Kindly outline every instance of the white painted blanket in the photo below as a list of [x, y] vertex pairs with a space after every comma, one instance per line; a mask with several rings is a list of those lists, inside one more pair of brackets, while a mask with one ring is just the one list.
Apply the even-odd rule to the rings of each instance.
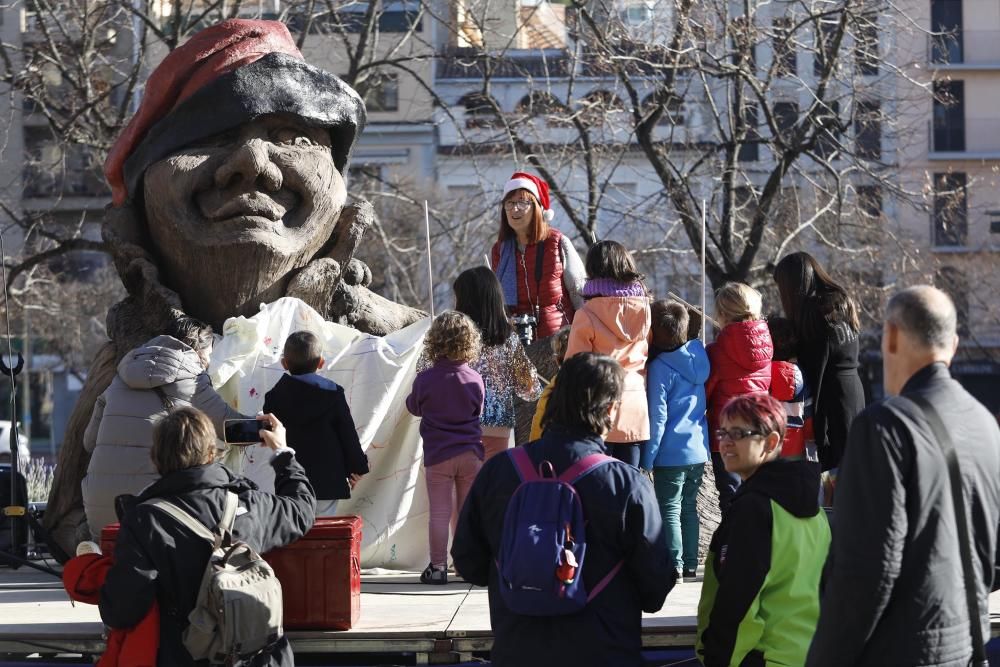
[[[371, 470], [354, 489], [351, 499], [339, 502], [336, 514], [357, 514], [363, 518], [362, 567], [421, 570], [428, 560], [427, 528], [428, 508], [422, 461], [422, 446], [418, 430], [419, 420], [408, 413], [404, 403], [412, 385], [417, 358], [430, 322], [429, 317], [386, 337], [370, 336], [348, 327], [324, 321], [316, 311], [298, 299], [284, 298], [262, 307], [258, 314], [250, 318], [231, 318], [224, 323], [223, 337], [214, 348], [209, 372], [216, 389], [234, 407], [245, 414], [255, 414], [262, 408], [265, 393], [277, 383], [283, 372], [280, 361], [283, 342], [291, 332], [308, 329], [322, 340], [327, 364], [320, 374], [343, 386]], [[243, 449], [240, 464], [243, 473], [264, 489], [273, 491], [273, 473], [268, 463], [269, 453], [262, 445]]]

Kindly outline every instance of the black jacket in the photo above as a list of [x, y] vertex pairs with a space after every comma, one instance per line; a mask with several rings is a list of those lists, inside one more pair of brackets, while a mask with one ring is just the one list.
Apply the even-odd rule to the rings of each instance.
[[703, 665], [710, 667], [781, 665], [800, 665], [804, 662], [819, 612], [819, 584], [830, 541], [830, 525], [818, 505], [819, 467], [816, 463], [779, 459], [763, 465], [739, 487], [725, 516], [712, 538], [699, 605], [697, 651]]
[[[841, 465], [836, 496], [831, 553], [826, 566], [820, 618], [807, 663], [810, 667], [866, 665], [885, 667], [909, 665], [965, 667], [971, 655], [971, 640], [954, 512], [946, 463], [928, 422], [914, 404], [896, 397], [870, 407], [855, 419], [851, 432], [851, 444]], [[951, 378], [946, 365], [937, 362], [916, 372], [902, 388], [902, 396], [921, 395], [934, 405], [947, 428], [959, 457], [971, 530], [984, 636], [989, 637], [988, 597], [993, 580], [1000, 509], [1000, 430], [988, 411]]]
[[[182, 633], [187, 624], [188, 615], [194, 607], [201, 581], [211, 550], [210, 544], [161, 511], [139, 503], [152, 498], [165, 498], [190, 513], [210, 529], [214, 529], [221, 518], [227, 489], [237, 493], [240, 499], [233, 535], [262, 553], [298, 540], [314, 523], [315, 497], [302, 469], [290, 453], [281, 453], [273, 461], [276, 495], [259, 491], [251, 481], [238, 477], [218, 463], [176, 471], [158, 480], [137, 497], [121, 496], [118, 502], [123, 514], [114, 552], [115, 561], [101, 590], [99, 607], [103, 621], [112, 628], [132, 628], [144, 617], [155, 600], [159, 602], [161, 615], [160, 640], [157, 664], [166, 667], [182, 667], [196, 664], [182, 644]], [[252, 663], [256, 665], [293, 665], [291, 650], [283, 637], [272, 656]]]
[[367, 458], [361, 447], [355, 425], [342, 386], [331, 389], [322, 388], [284, 374], [276, 385], [265, 395], [263, 412], [275, 414], [286, 428], [288, 445], [295, 450], [297, 459], [304, 469], [319, 499], [331, 500], [350, 498], [350, 487], [347, 478], [350, 474], [364, 474], [369, 471]]
[[[581, 613], [564, 616], [540, 617], [515, 615], [507, 609], [499, 595], [495, 561], [500, 545], [506, 507], [520, 480], [508, 456], [498, 455], [487, 462], [477, 476], [461, 512], [451, 552], [456, 569], [466, 581], [489, 588], [490, 617], [495, 639], [491, 653], [492, 665], [522, 667], [564, 665], [579, 667], [625, 667], [641, 665], [641, 611], [654, 612], [660, 608], [677, 577], [666, 547], [660, 514], [652, 486], [637, 468], [616, 460], [599, 468], [574, 485], [581, 500], [587, 524], [587, 550], [583, 578], [589, 591], [620, 561], [625, 560], [621, 570]], [[602, 439], [592, 435], [575, 436], [556, 426], [548, 427], [542, 439], [525, 446], [533, 461], [549, 460], [558, 474], [583, 457], [595, 453], [606, 453]]]
[[844, 323], [826, 327], [824, 336], [813, 341], [803, 341], [800, 345], [798, 360], [813, 398], [813, 424], [816, 443], [823, 469], [828, 470], [839, 465], [848, 441], [848, 434], [852, 421], [865, 407], [864, 391], [858, 370], [859, 336]]

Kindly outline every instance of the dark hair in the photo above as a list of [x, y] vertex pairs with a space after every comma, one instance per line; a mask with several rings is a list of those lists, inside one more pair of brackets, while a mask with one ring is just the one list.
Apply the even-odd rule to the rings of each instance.
[[487, 348], [505, 343], [510, 337], [513, 331], [506, 312], [501, 284], [493, 271], [483, 265], [463, 271], [455, 280], [453, 286], [456, 299], [455, 309], [469, 316], [479, 328], [482, 335], [482, 345]]
[[216, 449], [216, 434], [212, 422], [204, 412], [191, 406], [184, 406], [171, 411], [154, 425], [152, 433], [152, 445], [150, 457], [161, 477], [175, 471], [214, 462]]
[[532, 225], [528, 235], [528, 244], [534, 244], [546, 240], [549, 235], [550, 227], [543, 217], [543, 209], [537, 198], [528, 189], [518, 188], [508, 193], [501, 204], [500, 225], [498, 236], [498, 240], [502, 242], [510, 238], [516, 238], [516, 233], [509, 224], [503, 203], [510, 201], [530, 200], [534, 204]]
[[314, 372], [318, 369], [322, 354], [322, 346], [319, 340], [312, 332], [304, 330], [295, 332], [289, 335], [284, 344], [283, 357], [289, 372], [293, 375], [300, 375]]
[[686, 307], [676, 301], [668, 300], [660, 300], [651, 303], [652, 333], [653, 345], [662, 350], [674, 350], [688, 341], [689, 315]]
[[600, 278], [610, 279], [625, 283], [630, 283], [643, 280], [644, 276], [639, 272], [629, 251], [621, 244], [615, 241], [605, 240], [597, 243], [588, 250], [585, 265], [587, 277], [591, 279]]
[[211, 348], [214, 340], [212, 327], [195, 318], [188, 316], [182, 316], [170, 322], [166, 329], [166, 334], [184, 343], [196, 351], [201, 352]]
[[776, 431], [779, 435], [779, 443], [784, 441], [787, 425], [787, 418], [784, 406], [780, 401], [766, 393], [750, 393], [737, 396], [726, 403], [719, 415], [719, 423], [739, 419], [745, 422], [754, 430], [760, 431], [765, 436]]
[[922, 285], [907, 288], [897, 293], [890, 298], [886, 308], [885, 320], [895, 325], [929, 349], [942, 350], [950, 350], [957, 332], [957, 313], [953, 302], [947, 294], [930, 286]]
[[773, 359], [780, 361], [788, 361], [797, 356], [798, 338], [794, 324], [790, 319], [775, 315], [767, 317], [767, 323], [774, 348]]
[[617, 361], [610, 357], [589, 352], [581, 352], [565, 360], [558, 373], [541, 422], [543, 430], [549, 424], [558, 425], [572, 431], [583, 431], [601, 436], [612, 427], [612, 417], [608, 409], [621, 399], [624, 381], [624, 371]]
[[841, 323], [845, 324], [854, 332], [860, 332], [860, 323], [857, 306], [846, 290], [826, 273], [816, 259], [806, 252], [797, 252], [786, 256], [775, 267], [773, 277], [777, 285], [785, 315], [794, 322], [801, 340], [813, 340], [824, 337], [827, 326]]

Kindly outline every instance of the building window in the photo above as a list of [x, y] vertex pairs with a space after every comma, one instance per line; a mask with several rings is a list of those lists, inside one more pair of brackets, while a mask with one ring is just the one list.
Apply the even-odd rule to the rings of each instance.
[[1000, 210], [991, 210], [986, 212], [990, 222], [989, 227], [991, 234], [1000, 234]]
[[935, 246], [965, 246], [967, 237], [967, 178], [965, 173], [939, 173], [934, 175], [933, 238]]
[[931, 0], [931, 46], [930, 60], [935, 63], [963, 63], [962, 0]]
[[874, 160], [881, 160], [881, 140], [882, 136], [881, 123], [880, 103], [876, 101], [860, 101], [856, 104], [854, 121], [855, 145], [856, 156], [861, 159]]
[[367, 110], [371, 112], [382, 112], [397, 111], [399, 103], [398, 75], [392, 74], [379, 74], [378, 79], [368, 90], [365, 96]]
[[856, 191], [857, 197], [857, 207], [860, 214], [870, 219], [877, 220], [881, 218], [883, 212], [882, 189], [880, 185], [864, 185], [857, 187]]
[[744, 162], [755, 161], [759, 160], [759, 151], [760, 135], [758, 129], [758, 109], [755, 105], [749, 104], [744, 106], [734, 114], [738, 121], [736, 129], [733, 134], [734, 141], [739, 143], [737, 159]]
[[840, 148], [839, 141], [842, 131], [839, 115], [839, 101], [833, 100], [826, 105], [816, 114], [814, 122], [818, 127], [814, 153], [819, 159], [826, 160], [833, 159], [836, 155]]
[[862, 75], [876, 75], [879, 71], [879, 43], [878, 20], [877, 15], [866, 14], [861, 16], [856, 24], [855, 33], [854, 55], [857, 72]]
[[957, 332], [959, 336], [966, 337], [970, 336], [969, 315], [969, 286], [968, 281], [962, 271], [954, 267], [946, 266], [939, 271], [936, 282], [938, 287], [950, 296], [956, 308], [957, 322]]
[[792, 39], [793, 21], [789, 18], [778, 18], [773, 21], [772, 51], [776, 76], [795, 76], [797, 69], [797, 56], [795, 46]]
[[748, 66], [752, 72], [756, 66], [756, 48], [754, 30], [754, 26], [751, 19], [746, 16], [738, 16], [730, 24], [730, 34], [733, 48], [732, 63], [739, 67]]
[[777, 102], [774, 106], [773, 113], [778, 132], [783, 142], [787, 144], [798, 121], [799, 115], [799, 108], [797, 103], [793, 102]]
[[932, 152], [950, 151], [961, 152], [966, 150], [965, 131], [964, 81], [942, 81], [934, 84], [933, 120], [932, 139]]
[[457, 104], [465, 107], [465, 122], [466, 128], [486, 128], [499, 126], [502, 122], [497, 112], [498, 105], [491, 97], [483, 93], [471, 93], [462, 97]]
[[818, 25], [819, 27], [816, 33], [816, 43], [814, 46], [814, 74], [818, 77], [822, 76], [828, 65], [832, 67], [836, 52], [834, 49], [834, 43], [839, 31], [838, 23], [821, 19]]

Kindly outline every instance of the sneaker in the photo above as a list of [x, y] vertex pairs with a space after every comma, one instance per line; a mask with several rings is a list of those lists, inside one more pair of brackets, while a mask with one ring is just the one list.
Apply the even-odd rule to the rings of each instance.
[[698, 575], [696, 569], [683, 569], [683, 581], [687, 583], [696, 582], [698, 581]]
[[682, 581], [683, 573], [682, 569], [677, 567], [676, 572], [676, 582], [679, 583]]
[[448, 583], [448, 575], [447, 570], [435, 568], [431, 563], [427, 567], [420, 576], [421, 583], [432, 585], [443, 585]]

